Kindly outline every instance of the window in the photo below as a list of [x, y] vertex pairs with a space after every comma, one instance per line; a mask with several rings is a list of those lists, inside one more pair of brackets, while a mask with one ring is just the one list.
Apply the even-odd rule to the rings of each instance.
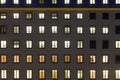
[[39, 48], [43, 48], [41, 49], [45, 48], [45, 41], [39, 41]]
[[44, 34], [45, 32], [45, 26], [39, 26], [39, 32], [40, 34]]
[[32, 41], [26, 41], [26, 48], [32, 48]]
[[102, 43], [102, 48], [104, 49], [108, 49], [109, 47], [109, 40], [103, 40]]
[[70, 48], [70, 41], [64, 41], [64, 47], [66, 48]]
[[45, 63], [45, 55], [39, 55], [39, 62], [41, 63]]
[[45, 19], [45, 13], [39, 13], [39, 19], [42, 19], [40, 20]]
[[14, 63], [19, 63], [20, 61], [20, 55], [16, 54], [15, 56], [14, 54]]
[[120, 63], [120, 55], [116, 55], [115, 58], [115, 63], [118, 64]]
[[70, 19], [70, 13], [65, 13], [64, 15], [64, 19]]
[[56, 20], [57, 18], [58, 20], [58, 13], [52, 13], [52, 17], [51, 18]]
[[5, 40], [1, 40], [1, 48], [7, 48], [7, 41]]
[[70, 63], [71, 61], [71, 55], [64, 55], [64, 62], [66, 63]]
[[27, 55], [26, 58], [26, 62], [28, 63], [32, 63], [32, 55]]
[[116, 25], [115, 28], [115, 34], [120, 34], [120, 25]]
[[27, 20], [32, 19], [32, 13], [26, 13], [25, 16], [26, 14], [26, 18]]
[[52, 57], [52, 63], [57, 63], [58, 61], [58, 55], [53, 54]]
[[77, 55], [77, 63], [83, 63], [83, 55]]
[[27, 70], [27, 79], [32, 79], [32, 70]]
[[77, 69], [77, 79], [79, 80], [83, 79], [83, 70], [79, 69], [78, 71]]
[[90, 63], [95, 63], [96, 61], [96, 56], [94, 55], [90, 55]]
[[26, 4], [32, 4], [32, 0], [26, 0]]
[[103, 55], [102, 60], [103, 63], [108, 63], [109, 59], [108, 55]]
[[14, 79], [20, 79], [20, 70], [14, 70]]
[[45, 0], [39, 0], [40, 5], [41, 4], [44, 4], [45, 2]]
[[108, 70], [103, 70], [103, 79], [106, 79], [104, 80], [108, 79], [108, 72], [109, 74]]
[[6, 34], [7, 32], [7, 26], [5, 25], [0, 25], [0, 34]]
[[39, 79], [45, 79], [45, 70], [39, 70]]
[[96, 40], [90, 40], [90, 49], [96, 49]]
[[96, 13], [90, 13], [90, 18], [91, 20], [95, 20], [96, 18]]
[[96, 70], [90, 70], [90, 79], [96, 79]]
[[20, 42], [18, 40], [14, 40], [16, 41], [13, 41], [13, 47], [17, 49], [18, 48], [20, 48]]
[[83, 34], [83, 27], [77, 27], [77, 33], [79, 34]]
[[83, 4], [83, 0], [77, 0], [77, 4]]
[[0, 0], [0, 4], [6, 4], [6, 0]]
[[103, 34], [108, 34], [109, 33], [108, 26], [103, 26], [102, 31]]
[[115, 13], [115, 19], [119, 20], [120, 18], [120, 13]]
[[102, 17], [104, 20], [108, 20], [109, 18], [109, 14], [108, 13], [104, 13], [103, 12]]
[[1, 20], [5, 20], [7, 17], [7, 13], [0, 13], [0, 18]]
[[70, 4], [70, 0], [64, 0], [64, 4]]
[[70, 76], [70, 70], [64, 70], [64, 78], [66, 79], [70, 79], [71, 74]]
[[13, 28], [13, 33], [15, 34], [19, 34], [20, 32], [20, 27], [16, 25], [14, 25]]
[[115, 48], [119, 49], [120, 47], [120, 41], [115, 41]]
[[108, 4], [108, 0], [103, 0], [103, 4]]
[[82, 49], [83, 47], [83, 42], [84, 41], [80, 40], [78, 41], [77, 42], [77, 48]]
[[7, 63], [7, 56], [5, 55], [1, 55], [1, 63]]
[[13, 0], [13, 4], [19, 4], [19, 0]]
[[58, 79], [58, 70], [56, 69], [54, 70], [52, 70], [52, 79]]
[[19, 13], [13, 13], [13, 19], [19, 19]]
[[115, 0], [116, 5], [117, 4], [120, 4], [120, 0]]
[[120, 70], [115, 70], [115, 79], [120, 79]]
[[1, 73], [1, 79], [7, 79], [7, 70], [3, 70], [2, 68]]
[[64, 31], [65, 34], [70, 34], [71, 33], [71, 29], [70, 26], [65, 26]]
[[57, 28], [57, 26], [52, 26], [52, 34], [57, 34], [58, 33]]
[[95, 4], [95, 0], [90, 0], [90, 4]]
[[77, 13], [77, 19], [83, 19], [83, 13]]
[[57, 4], [57, 0], [52, 0], [52, 4]]
[[52, 48], [55, 48], [53, 49], [57, 48], [57, 41], [52, 41]]
[[96, 27], [95, 26], [91, 26], [90, 29], [90, 34], [95, 34], [96, 32]]
[[32, 34], [32, 26], [26, 26], [26, 33], [30, 34], [31, 32]]

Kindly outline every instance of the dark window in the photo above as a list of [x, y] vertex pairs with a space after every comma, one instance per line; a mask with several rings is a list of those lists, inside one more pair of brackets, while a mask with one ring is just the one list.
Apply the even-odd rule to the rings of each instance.
[[115, 32], [116, 34], [120, 34], [120, 25], [117, 25], [115, 28]]
[[120, 13], [116, 13], [115, 15], [115, 19], [120, 19]]
[[7, 29], [5, 25], [0, 25], [0, 34], [6, 34], [7, 33]]
[[107, 40], [103, 40], [102, 45], [103, 49], [108, 49], [109, 47], [109, 41]]
[[90, 49], [95, 49], [96, 47], [96, 41], [94, 40], [90, 40]]
[[116, 64], [120, 63], [120, 55], [116, 55], [115, 58], [115, 62]]
[[96, 13], [90, 13], [90, 19], [96, 19]]
[[102, 16], [103, 19], [109, 19], [109, 14], [107, 13], [103, 13]]

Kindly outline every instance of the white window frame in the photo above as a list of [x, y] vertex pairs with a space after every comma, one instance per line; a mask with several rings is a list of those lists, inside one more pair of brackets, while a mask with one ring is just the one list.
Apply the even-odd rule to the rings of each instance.
[[20, 41], [17, 40], [16, 42], [16, 40], [12, 43], [14, 43], [14, 46], [13, 46], [15, 49], [20, 48]]
[[26, 33], [28, 34], [32, 33], [32, 26], [26, 26]]
[[64, 30], [65, 34], [70, 34], [71, 33], [71, 29], [70, 26], [65, 26]]
[[20, 70], [14, 70], [14, 79], [20, 79]]
[[95, 0], [90, 0], [90, 4], [93, 4], [91, 5], [95, 4]]
[[120, 41], [115, 41], [115, 47], [116, 49], [120, 49]]
[[1, 48], [7, 48], [7, 41], [5, 40], [1, 40]]
[[96, 79], [96, 70], [90, 70], [90, 79]]
[[84, 41], [80, 40], [78, 41], [77, 42], [77, 48], [82, 49], [83, 47], [83, 42]]
[[6, 0], [0, 0], [0, 4], [6, 4]]
[[70, 79], [71, 77], [70, 70], [64, 70], [64, 78], [66, 79]]
[[58, 46], [57, 41], [52, 41], [52, 48], [56, 49]]
[[83, 0], [77, 0], [77, 4], [83, 4]]
[[70, 41], [64, 41], [64, 48], [70, 48]]
[[19, 19], [20, 15], [19, 13], [13, 13], [13, 19]]
[[7, 79], [7, 70], [3, 69], [1, 71], [1, 79]]
[[70, 4], [70, 0], [64, 0], [64, 4]]
[[32, 0], [26, 0], [26, 4], [32, 4]]
[[26, 70], [27, 78], [28, 79], [32, 79], [32, 70]]
[[45, 13], [39, 13], [39, 19], [41, 19], [41, 20], [45, 19]]
[[103, 26], [102, 31], [103, 34], [108, 34], [109, 33], [109, 29], [108, 26]]
[[64, 19], [68, 20], [69, 19], [71, 18], [71, 14], [69, 13], [65, 13], [64, 15]]
[[7, 13], [1, 13], [0, 15], [0, 19], [3, 20], [5, 20], [7, 17]]
[[116, 5], [117, 4], [120, 4], [120, 0], [115, 0]]
[[54, 70], [52, 70], [52, 79], [58, 79], [58, 70], [56, 69]]
[[103, 63], [108, 63], [109, 60], [109, 56], [107, 55], [103, 55], [102, 60]]
[[16, 25], [14, 26], [13, 27], [13, 33], [15, 34], [19, 34], [20, 31], [20, 27]]
[[54, 20], [58, 19], [58, 13], [53, 13], [51, 14], [52, 16], [53, 21]]
[[83, 34], [83, 27], [81, 26], [82, 27], [77, 27], [77, 34]]
[[32, 13], [26, 13], [26, 19], [32, 19]]
[[57, 0], [52, 0], [52, 4], [57, 4]]
[[108, 78], [109, 72], [108, 70], [103, 70], [103, 79], [108, 79], [109, 77]]
[[83, 13], [77, 13], [77, 19], [83, 19]]
[[32, 48], [32, 41], [31, 40], [27, 40], [26, 43], [26, 48]]
[[77, 70], [77, 79], [83, 79], [83, 70], [79, 69], [81, 70]]
[[90, 34], [96, 34], [96, 27], [95, 26], [91, 26], [90, 29]]
[[44, 34], [45, 32], [45, 26], [39, 26], [39, 32], [40, 34]]
[[108, 4], [108, 0], [103, 0], [103, 4]]
[[13, 4], [19, 4], [19, 0], [13, 0]]
[[45, 48], [45, 41], [39, 41], [39, 48], [43, 48], [41, 49]]
[[57, 34], [58, 33], [57, 26], [52, 26], [52, 34]]

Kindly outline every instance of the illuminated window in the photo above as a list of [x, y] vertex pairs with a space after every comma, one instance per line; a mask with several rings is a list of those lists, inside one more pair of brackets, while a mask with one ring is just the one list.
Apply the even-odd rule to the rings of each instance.
[[6, 4], [6, 0], [0, 0], [0, 4]]
[[20, 42], [18, 41], [13, 41], [13, 45], [14, 43], [13, 47], [15, 48], [19, 48], [20, 46]]
[[65, 13], [64, 15], [64, 19], [70, 19], [70, 13]]
[[7, 48], [7, 41], [5, 40], [1, 40], [1, 48]]
[[64, 0], [64, 4], [70, 4], [70, 0]]
[[52, 48], [57, 48], [57, 41], [52, 41]]
[[39, 32], [40, 34], [44, 34], [45, 32], [45, 26], [39, 26]]
[[106, 79], [104, 80], [108, 79], [108, 70], [103, 70], [103, 79]]
[[71, 29], [70, 26], [65, 26], [64, 31], [65, 34], [70, 34], [71, 33]]
[[20, 61], [20, 55], [14, 55], [14, 63], [19, 63]]
[[31, 63], [32, 61], [32, 55], [27, 55], [26, 57], [26, 61], [27, 63]]
[[90, 55], [90, 63], [95, 63], [96, 61], [96, 56], [94, 55]]
[[77, 13], [77, 19], [83, 19], [83, 13]]
[[79, 41], [77, 41], [77, 48], [81, 48], [82, 50], [83, 46], [83, 41], [81, 40]]
[[66, 63], [70, 63], [71, 61], [71, 55], [65, 55], [64, 58], [64, 62]]
[[120, 48], [120, 41], [115, 41], [115, 48]]
[[108, 63], [109, 59], [108, 60], [108, 55], [103, 55], [103, 59], [102, 57], [103, 63]]
[[77, 63], [83, 63], [83, 55], [77, 55]]
[[70, 41], [64, 41], [64, 47], [66, 48], [70, 48]]
[[57, 63], [58, 61], [58, 56], [54, 54], [53, 56], [52, 54], [52, 63]]
[[0, 18], [1, 20], [5, 20], [7, 18], [7, 14], [5, 13], [0, 13]]
[[32, 70], [27, 70], [27, 79], [32, 79]]
[[79, 34], [83, 34], [83, 27], [77, 27], [77, 33]]
[[71, 74], [70, 76], [70, 70], [64, 70], [64, 78], [66, 79], [70, 79]]
[[19, 13], [13, 13], [13, 19], [19, 19]]
[[41, 63], [45, 63], [45, 55], [39, 55], [39, 62]]
[[52, 34], [57, 34], [58, 30], [57, 32], [57, 26], [52, 26]]
[[90, 70], [90, 79], [96, 79], [96, 70]]
[[58, 13], [52, 13], [52, 19], [58, 19]]
[[0, 25], [0, 34], [6, 34], [7, 32], [7, 26], [5, 25]]
[[26, 41], [26, 48], [32, 48], [32, 41]]
[[52, 0], [52, 4], [57, 4], [57, 0]]
[[83, 79], [83, 70], [77, 70], [77, 79], [79, 80]]
[[30, 34], [31, 32], [32, 34], [32, 26], [26, 26], [26, 33]]
[[1, 79], [7, 79], [7, 70], [3, 70], [2, 68], [1, 73]]
[[120, 4], [120, 0], [115, 0], [116, 5], [117, 4]]
[[108, 32], [108, 27], [107, 26], [103, 26], [102, 31], [103, 34], [108, 34], [109, 30]]
[[39, 79], [45, 79], [45, 70], [39, 70]]
[[40, 5], [41, 4], [44, 4], [45, 2], [45, 0], [39, 0]]
[[13, 33], [15, 34], [19, 34], [20, 31], [20, 27], [16, 25], [14, 26], [13, 27]]
[[95, 0], [90, 0], [90, 4], [95, 4]]
[[58, 70], [52, 70], [52, 79], [58, 79]]
[[7, 61], [7, 56], [5, 55], [1, 55], [1, 63], [6, 63]]
[[83, 0], [77, 0], [77, 4], [83, 4]]
[[20, 79], [20, 70], [14, 70], [14, 79]]
[[103, 4], [108, 4], [108, 0], [103, 0]]
[[13, 4], [19, 4], [19, 0], [13, 0]]
[[32, 13], [26, 13], [26, 19], [32, 19]]
[[39, 41], [39, 48], [45, 48], [45, 41]]
[[39, 19], [45, 19], [45, 13], [39, 13]]
[[120, 70], [115, 70], [115, 79], [120, 79]]
[[32, 0], [26, 0], [26, 4], [32, 4]]
[[92, 26], [90, 28], [90, 34], [95, 34], [96, 32], [96, 27]]

